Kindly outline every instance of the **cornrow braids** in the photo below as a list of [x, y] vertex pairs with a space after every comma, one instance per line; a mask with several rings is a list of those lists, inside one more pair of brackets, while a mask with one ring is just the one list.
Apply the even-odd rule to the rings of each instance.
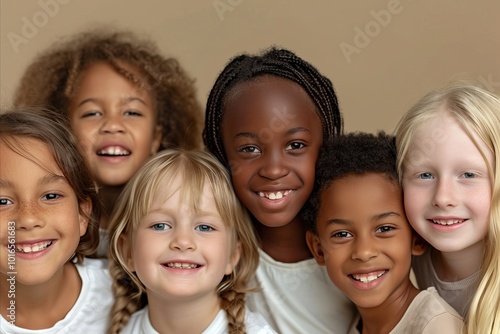
[[[131, 32], [104, 28], [98, 28], [67, 37], [54, 44], [35, 58], [34, 62], [27, 68], [14, 95], [14, 105], [19, 106], [52, 108], [68, 117], [68, 106], [71, 99], [79, 88], [80, 80], [83, 74], [90, 65], [99, 62], [105, 62], [113, 67], [115, 71], [137, 86], [150, 92], [154, 98], [158, 125], [163, 126], [163, 137], [160, 149], [175, 147], [190, 149], [201, 146], [201, 138], [203, 115], [201, 106], [197, 101], [194, 80], [190, 78], [175, 58], [162, 56], [155, 43], [147, 39], [142, 39]], [[142, 80], [123, 67], [124, 63], [136, 68], [146, 79]]]
[[343, 132], [343, 120], [339, 108], [337, 98], [331, 81], [320, 73], [316, 68], [290, 51], [272, 47], [260, 55], [241, 54], [231, 59], [219, 75], [208, 97], [205, 114], [205, 127], [203, 131], [203, 139], [206, 146], [217, 158], [227, 166], [228, 162], [222, 143], [221, 132], [221, 125], [225, 107], [231, 91], [240, 84], [250, 82], [258, 77], [266, 75], [281, 77], [295, 82], [304, 89], [314, 103], [322, 124], [324, 140], [338, 135]]

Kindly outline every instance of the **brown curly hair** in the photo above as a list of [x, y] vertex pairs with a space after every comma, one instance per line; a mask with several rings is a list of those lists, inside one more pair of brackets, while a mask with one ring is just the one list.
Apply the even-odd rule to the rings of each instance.
[[[103, 61], [109, 64], [120, 74], [135, 84], [151, 92], [155, 100], [158, 122], [163, 128], [163, 134], [160, 150], [171, 147], [195, 148], [200, 146], [203, 117], [201, 106], [197, 101], [194, 80], [189, 77], [176, 59], [163, 57], [154, 42], [147, 39], [141, 39], [129, 31], [118, 31], [108, 28], [99, 28], [80, 33], [55, 43], [44, 52], [38, 55], [34, 61], [26, 70], [15, 93], [13, 106], [41, 107], [55, 109], [67, 116], [69, 101], [78, 89], [80, 78], [89, 65]], [[132, 65], [144, 75], [147, 82], [143, 82], [120, 65], [120, 61]]]

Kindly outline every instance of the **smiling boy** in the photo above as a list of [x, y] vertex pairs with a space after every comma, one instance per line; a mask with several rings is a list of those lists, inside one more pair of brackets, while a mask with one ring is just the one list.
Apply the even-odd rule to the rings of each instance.
[[308, 223], [307, 242], [318, 264], [326, 267], [330, 280], [356, 304], [361, 319], [353, 324], [350, 333], [461, 333], [462, 319], [437, 293], [433, 286], [423, 292], [414, 287], [409, 278], [412, 255], [421, 255], [424, 251], [424, 244], [408, 223], [404, 210], [402, 193], [396, 169], [396, 152], [394, 138], [381, 133], [377, 135], [358, 133], [335, 138], [324, 145], [316, 169], [316, 178], [314, 190], [303, 212], [305, 219]]

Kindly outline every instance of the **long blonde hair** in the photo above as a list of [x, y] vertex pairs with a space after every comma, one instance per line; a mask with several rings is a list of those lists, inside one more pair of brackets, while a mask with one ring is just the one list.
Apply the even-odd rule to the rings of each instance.
[[119, 333], [128, 321], [132, 313], [144, 307], [147, 303], [146, 289], [136, 275], [127, 268], [125, 255], [120, 240], [121, 235], [126, 235], [130, 240], [141, 219], [149, 212], [153, 200], [160, 189], [168, 189], [172, 180], [178, 175], [183, 178], [181, 193], [189, 202], [196, 211], [200, 202], [201, 190], [206, 183], [210, 186], [219, 213], [233, 235], [233, 248], [239, 240], [241, 247], [241, 257], [232, 274], [226, 275], [217, 287], [217, 291], [222, 301], [221, 307], [227, 311], [230, 333], [245, 333], [244, 317], [245, 313], [244, 295], [251, 290], [248, 285], [255, 273], [258, 263], [258, 244], [248, 214], [235, 195], [231, 185], [231, 180], [225, 168], [209, 153], [199, 150], [190, 151], [171, 149], [160, 152], [144, 165], [129, 182], [122, 193], [112, 215], [109, 228], [110, 236], [110, 271], [113, 281], [113, 289], [116, 299], [112, 311], [112, 319], [109, 333]]
[[[475, 334], [500, 333], [500, 188], [500, 101], [499, 97], [481, 88], [466, 84], [453, 84], [442, 89], [431, 92], [425, 96], [410, 109], [399, 122], [396, 131], [396, 143], [398, 151], [397, 164], [399, 175], [402, 180], [405, 167], [411, 164], [412, 159], [418, 159], [418, 151], [415, 156], [410, 156], [410, 148], [414, 141], [415, 132], [420, 128], [425, 121], [445, 112], [455, 118], [479, 150], [487, 164], [491, 182], [492, 192], [490, 211], [490, 225], [485, 241], [485, 249], [481, 269], [481, 279], [471, 303], [466, 320], [465, 333]], [[494, 161], [490, 164], [472, 134], [477, 134], [494, 155]], [[435, 134], [437, 138], [440, 134]]]

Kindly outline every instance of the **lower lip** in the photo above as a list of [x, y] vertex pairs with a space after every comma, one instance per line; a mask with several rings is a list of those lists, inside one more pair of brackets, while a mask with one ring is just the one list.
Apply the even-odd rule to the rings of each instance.
[[28, 253], [25, 253], [16, 251], [16, 259], [22, 259], [31, 260], [36, 259], [43, 256], [52, 250], [53, 246], [55, 245], [57, 241], [55, 240], [53, 240], [51, 245], [48, 247], [40, 251]]
[[359, 290], [370, 290], [375, 288], [382, 283], [382, 281], [387, 273], [387, 270], [383, 275], [372, 281], [368, 283], [364, 283], [360, 281], [358, 281], [354, 279], [350, 276], [348, 276], [355, 288]]
[[130, 156], [131, 155], [113, 156], [105, 156], [97, 155], [99, 159], [107, 163], [117, 164], [127, 160]]
[[432, 228], [439, 231], [450, 231], [461, 228], [467, 221], [468, 220], [463, 221], [463, 222], [450, 225], [445, 225], [437, 224], [430, 220], [429, 219], [429, 224], [430, 222]]
[[276, 209], [280, 209], [284, 206], [290, 201], [290, 196], [293, 194], [291, 193], [279, 199], [275, 199], [273, 200], [266, 197], [261, 197], [261, 196], [257, 194], [258, 197], [265, 207], [276, 210]]

